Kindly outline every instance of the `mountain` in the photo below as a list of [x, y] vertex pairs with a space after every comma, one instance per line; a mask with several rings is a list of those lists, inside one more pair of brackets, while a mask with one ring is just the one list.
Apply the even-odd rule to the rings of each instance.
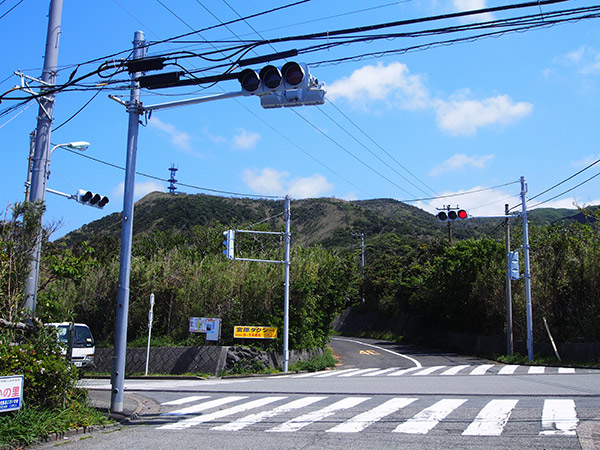
[[[291, 204], [291, 224], [295, 242], [304, 245], [320, 244], [327, 248], [356, 248], [357, 238], [351, 233], [364, 233], [366, 238], [392, 233], [414, 242], [434, 238], [445, 239], [448, 233], [448, 225], [438, 222], [434, 215], [420, 209], [393, 199], [378, 199], [349, 201], [333, 198], [317, 198], [311, 199], [293, 200]], [[197, 225], [209, 225], [219, 223], [226, 227], [242, 228], [259, 222], [268, 221], [274, 229], [282, 229], [284, 200], [275, 200], [221, 197], [201, 194], [194, 195], [153, 192], [135, 203], [134, 234], [147, 233], [157, 230], [164, 231], [175, 229], [183, 231]], [[85, 240], [92, 241], [98, 236], [119, 237], [121, 229], [121, 213], [113, 213], [67, 234], [62, 240], [69, 245]], [[453, 238], [460, 239], [490, 236], [500, 238], [502, 234], [501, 219], [474, 219], [452, 223]], [[574, 220], [576, 210], [541, 209], [533, 211], [529, 217], [532, 224], [545, 225], [561, 220]]]

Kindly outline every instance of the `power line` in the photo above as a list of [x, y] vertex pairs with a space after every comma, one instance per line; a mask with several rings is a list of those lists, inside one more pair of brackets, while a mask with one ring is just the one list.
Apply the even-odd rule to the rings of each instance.
[[533, 208], [549, 202], [563, 195], [572, 191], [595, 178], [599, 176], [600, 176], [600, 172], [590, 177], [584, 181], [569, 189], [560, 193], [555, 196], [531, 206], [529, 208]]
[[[432, 192], [437, 196], [437, 192], [426, 184], [416, 176], [408, 169], [402, 164], [380, 145], [369, 135], [355, 122], [349, 117], [340, 109], [336, 106], [334, 102], [328, 99], [327, 100], [329, 104], [330, 104], [347, 120], [356, 128], [368, 139], [382, 151], [391, 159], [403, 169], [431, 192]], [[423, 190], [415, 186], [418, 189], [425, 193]]]
[[[214, 189], [178, 182], [174, 183], [181, 186], [203, 191], [244, 197], [263, 198], [283, 199], [285, 196], [262, 195], [243, 193]], [[104, 165], [124, 171], [126, 170], [124, 167], [87, 155], [65, 147], [65, 150], [76, 155], [99, 163]], [[137, 171], [135, 174], [148, 178], [164, 182], [169, 182], [169, 180], [164, 178]]]
[[[570, 180], [592, 167], [600, 162], [600, 159], [598, 159], [587, 166], [570, 176], [557, 183], [549, 188], [534, 196], [529, 198], [529, 201], [539, 197], [544, 194], [552, 190]], [[554, 199], [564, 194], [565, 193], [569, 192], [596, 177], [598, 175], [595, 175], [584, 182], [550, 199], [543, 202], [539, 203], [535, 206], [545, 203]], [[516, 208], [520, 206], [520, 203], [508, 209], [509, 211]]]

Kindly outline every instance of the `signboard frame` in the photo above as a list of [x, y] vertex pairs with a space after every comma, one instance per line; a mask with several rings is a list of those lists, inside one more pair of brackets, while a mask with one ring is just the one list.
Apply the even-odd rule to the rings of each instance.
[[23, 406], [23, 395], [24, 375], [14, 375], [12, 376], [0, 376], [0, 413], [18, 410]]

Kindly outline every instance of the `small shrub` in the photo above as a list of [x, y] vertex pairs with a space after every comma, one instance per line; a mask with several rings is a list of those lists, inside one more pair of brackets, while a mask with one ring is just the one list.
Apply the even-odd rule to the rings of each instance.
[[294, 364], [290, 366], [289, 371], [303, 371], [314, 372], [324, 370], [328, 368], [334, 367], [339, 362], [332, 354], [331, 350], [327, 349], [326, 350], [325, 354], [321, 356], [316, 356], [306, 361], [299, 361]]
[[18, 343], [12, 342], [14, 336], [4, 331], [0, 331], [0, 376], [24, 375], [24, 387], [23, 391], [24, 401], [27, 405], [51, 408], [61, 407], [67, 391], [73, 387], [78, 378], [78, 370], [61, 356], [61, 351], [53, 331], [40, 326], [26, 335], [21, 336]]

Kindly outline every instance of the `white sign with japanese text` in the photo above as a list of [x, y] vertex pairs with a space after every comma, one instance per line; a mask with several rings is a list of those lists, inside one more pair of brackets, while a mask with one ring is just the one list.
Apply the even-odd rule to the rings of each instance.
[[0, 377], [0, 412], [6, 412], [20, 409], [22, 407], [23, 399], [23, 381], [24, 379], [23, 375], [16, 375], [14, 376], [8, 376]]

